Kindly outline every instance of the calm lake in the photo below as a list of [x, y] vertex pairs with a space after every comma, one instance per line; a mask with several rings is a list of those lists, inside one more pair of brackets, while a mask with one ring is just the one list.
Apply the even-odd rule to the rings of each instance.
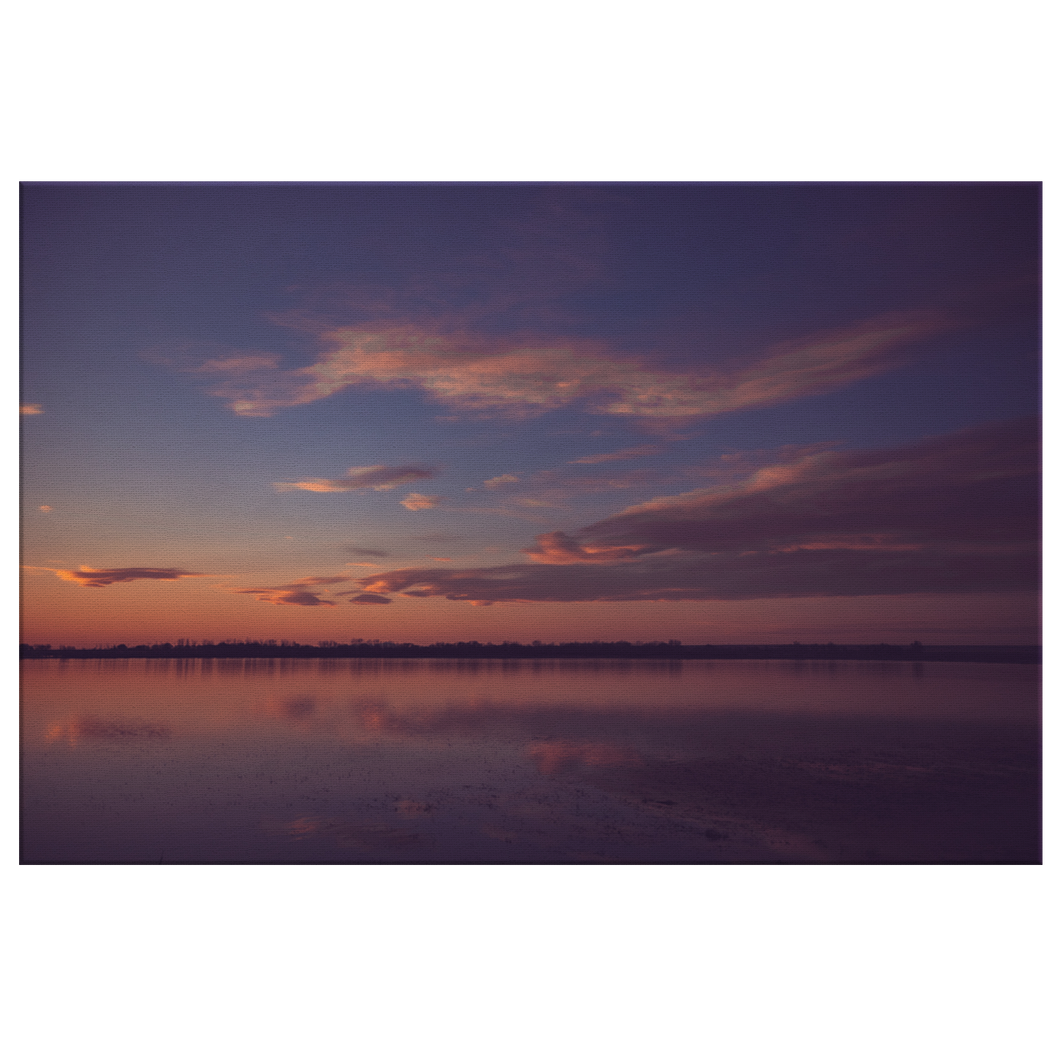
[[863, 863], [1035, 863], [1041, 860], [1040, 666], [1007, 664], [738, 661], [146, 660], [22, 661], [21, 860], [25, 863]]

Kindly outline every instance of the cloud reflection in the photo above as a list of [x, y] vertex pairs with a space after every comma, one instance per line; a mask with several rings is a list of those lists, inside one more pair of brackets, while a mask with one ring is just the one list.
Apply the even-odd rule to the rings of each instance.
[[542, 774], [550, 775], [586, 767], [629, 766], [641, 764], [644, 757], [631, 749], [613, 743], [579, 742], [557, 740], [532, 744], [526, 752]]
[[49, 743], [64, 739], [72, 746], [76, 746], [81, 738], [105, 739], [126, 738], [164, 738], [172, 735], [172, 730], [168, 725], [136, 719], [115, 717], [106, 718], [85, 714], [73, 714], [46, 725], [45, 738]]

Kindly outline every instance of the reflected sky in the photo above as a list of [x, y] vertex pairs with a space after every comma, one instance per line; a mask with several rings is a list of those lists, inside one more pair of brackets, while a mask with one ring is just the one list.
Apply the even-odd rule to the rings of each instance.
[[1039, 668], [1013, 665], [870, 663], [386, 660], [53, 660], [23, 662], [22, 860], [32, 862], [632, 862], [1037, 861], [1039, 848]]

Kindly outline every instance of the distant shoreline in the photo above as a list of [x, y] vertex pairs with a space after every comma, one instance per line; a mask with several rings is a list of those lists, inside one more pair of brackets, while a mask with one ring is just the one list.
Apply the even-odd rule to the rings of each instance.
[[981, 662], [1041, 664], [1041, 645], [990, 646], [986, 645], [927, 646], [915, 641], [912, 645], [872, 644], [850, 645], [825, 644], [715, 645], [684, 645], [677, 641], [637, 644], [626, 642], [574, 642], [557, 644], [483, 643], [473, 641], [425, 645], [389, 642], [331, 643], [304, 645], [295, 643], [243, 642], [120, 645], [87, 649], [46, 645], [20, 645], [20, 659], [409, 659], [548, 660], [578, 659], [673, 660], [905, 661], [914, 662]]

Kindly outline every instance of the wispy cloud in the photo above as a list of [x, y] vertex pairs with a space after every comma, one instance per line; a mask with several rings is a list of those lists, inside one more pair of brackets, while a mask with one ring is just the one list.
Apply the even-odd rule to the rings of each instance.
[[54, 569], [54, 573], [60, 578], [87, 587], [101, 588], [115, 584], [140, 580], [151, 580], [172, 581], [187, 577], [197, 577], [208, 576], [178, 568], [154, 568], [136, 567], [101, 569], [82, 565], [79, 570]]
[[407, 483], [433, 477], [438, 473], [436, 468], [417, 465], [394, 467], [383, 465], [374, 465], [362, 467], [351, 467], [344, 476], [334, 479], [315, 479], [298, 482], [278, 482], [272, 484], [279, 492], [298, 490], [313, 492], [346, 492], [368, 489], [376, 491], [386, 491]]
[[274, 354], [248, 354], [244, 353], [214, 358], [195, 366], [195, 370], [208, 373], [213, 372], [227, 374], [238, 374], [254, 372], [264, 369], [273, 369], [278, 367], [280, 358]]
[[365, 589], [381, 594], [396, 593], [415, 598], [439, 597], [479, 605], [520, 602], [660, 602], [808, 597], [1033, 591], [1038, 587], [1038, 568], [1034, 554], [997, 552], [986, 556], [938, 549], [895, 552], [831, 549], [712, 555], [680, 553], [645, 557], [641, 562], [621, 565], [538, 566], [520, 563], [502, 567], [455, 570], [417, 568], [393, 571], [365, 580]]
[[660, 446], [652, 445], [644, 445], [624, 449], [613, 452], [586, 456], [569, 461], [570, 464], [593, 465], [608, 462], [624, 460], [647, 455], [655, 455], [662, 451]]
[[986, 426], [893, 449], [810, 453], [759, 470], [737, 483], [654, 500], [628, 509], [570, 535], [560, 532], [541, 535], [527, 552], [534, 563], [470, 569], [406, 568], [358, 579], [368, 592], [447, 598], [481, 604], [517, 601], [658, 601], [1035, 590], [1039, 582], [1039, 438], [1036, 418]]
[[483, 482], [483, 486], [487, 489], [494, 490], [502, 487], [506, 485], [517, 483], [519, 480], [518, 476], [511, 474], [504, 474], [488, 479]]
[[606, 563], [627, 562], [637, 559], [645, 552], [650, 550], [650, 546], [634, 545], [603, 545], [581, 544], [569, 535], [561, 531], [537, 535], [535, 547], [523, 549], [535, 562], [552, 565], [568, 565], [578, 563]]
[[364, 605], [389, 604], [393, 602], [388, 596], [372, 593], [364, 592], [356, 595], [344, 594], [349, 596], [349, 602]]
[[20, 404], [19, 409], [20, 415], [25, 416], [38, 415], [43, 414], [44, 411], [42, 405], [38, 403], [28, 403], [24, 404]]
[[350, 576], [332, 576], [330, 577], [306, 577], [283, 585], [268, 587], [260, 587], [229, 590], [238, 594], [254, 595], [259, 601], [280, 605], [311, 606], [336, 606], [334, 602], [323, 598], [324, 587], [350, 581]]
[[410, 493], [400, 502], [402, 506], [411, 511], [416, 511], [435, 508], [442, 502], [443, 498], [441, 495], [425, 495], [418, 493]]
[[[835, 389], [891, 367], [899, 348], [949, 325], [940, 317], [920, 314], [875, 318], [845, 329], [776, 345], [753, 364], [690, 373], [653, 367], [644, 360], [610, 352], [603, 344], [579, 339], [503, 344], [469, 333], [443, 333], [415, 327], [335, 328], [319, 336], [328, 351], [314, 364], [286, 371], [263, 361], [257, 369], [246, 356], [235, 357], [229, 377], [212, 391], [240, 416], [270, 416], [280, 409], [317, 402], [352, 386], [416, 387], [438, 402], [462, 413], [531, 416], [580, 402], [592, 413], [662, 421], [677, 421], [766, 406]], [[224, 374], [225, 358], [214, 358], [209, 371]]]

